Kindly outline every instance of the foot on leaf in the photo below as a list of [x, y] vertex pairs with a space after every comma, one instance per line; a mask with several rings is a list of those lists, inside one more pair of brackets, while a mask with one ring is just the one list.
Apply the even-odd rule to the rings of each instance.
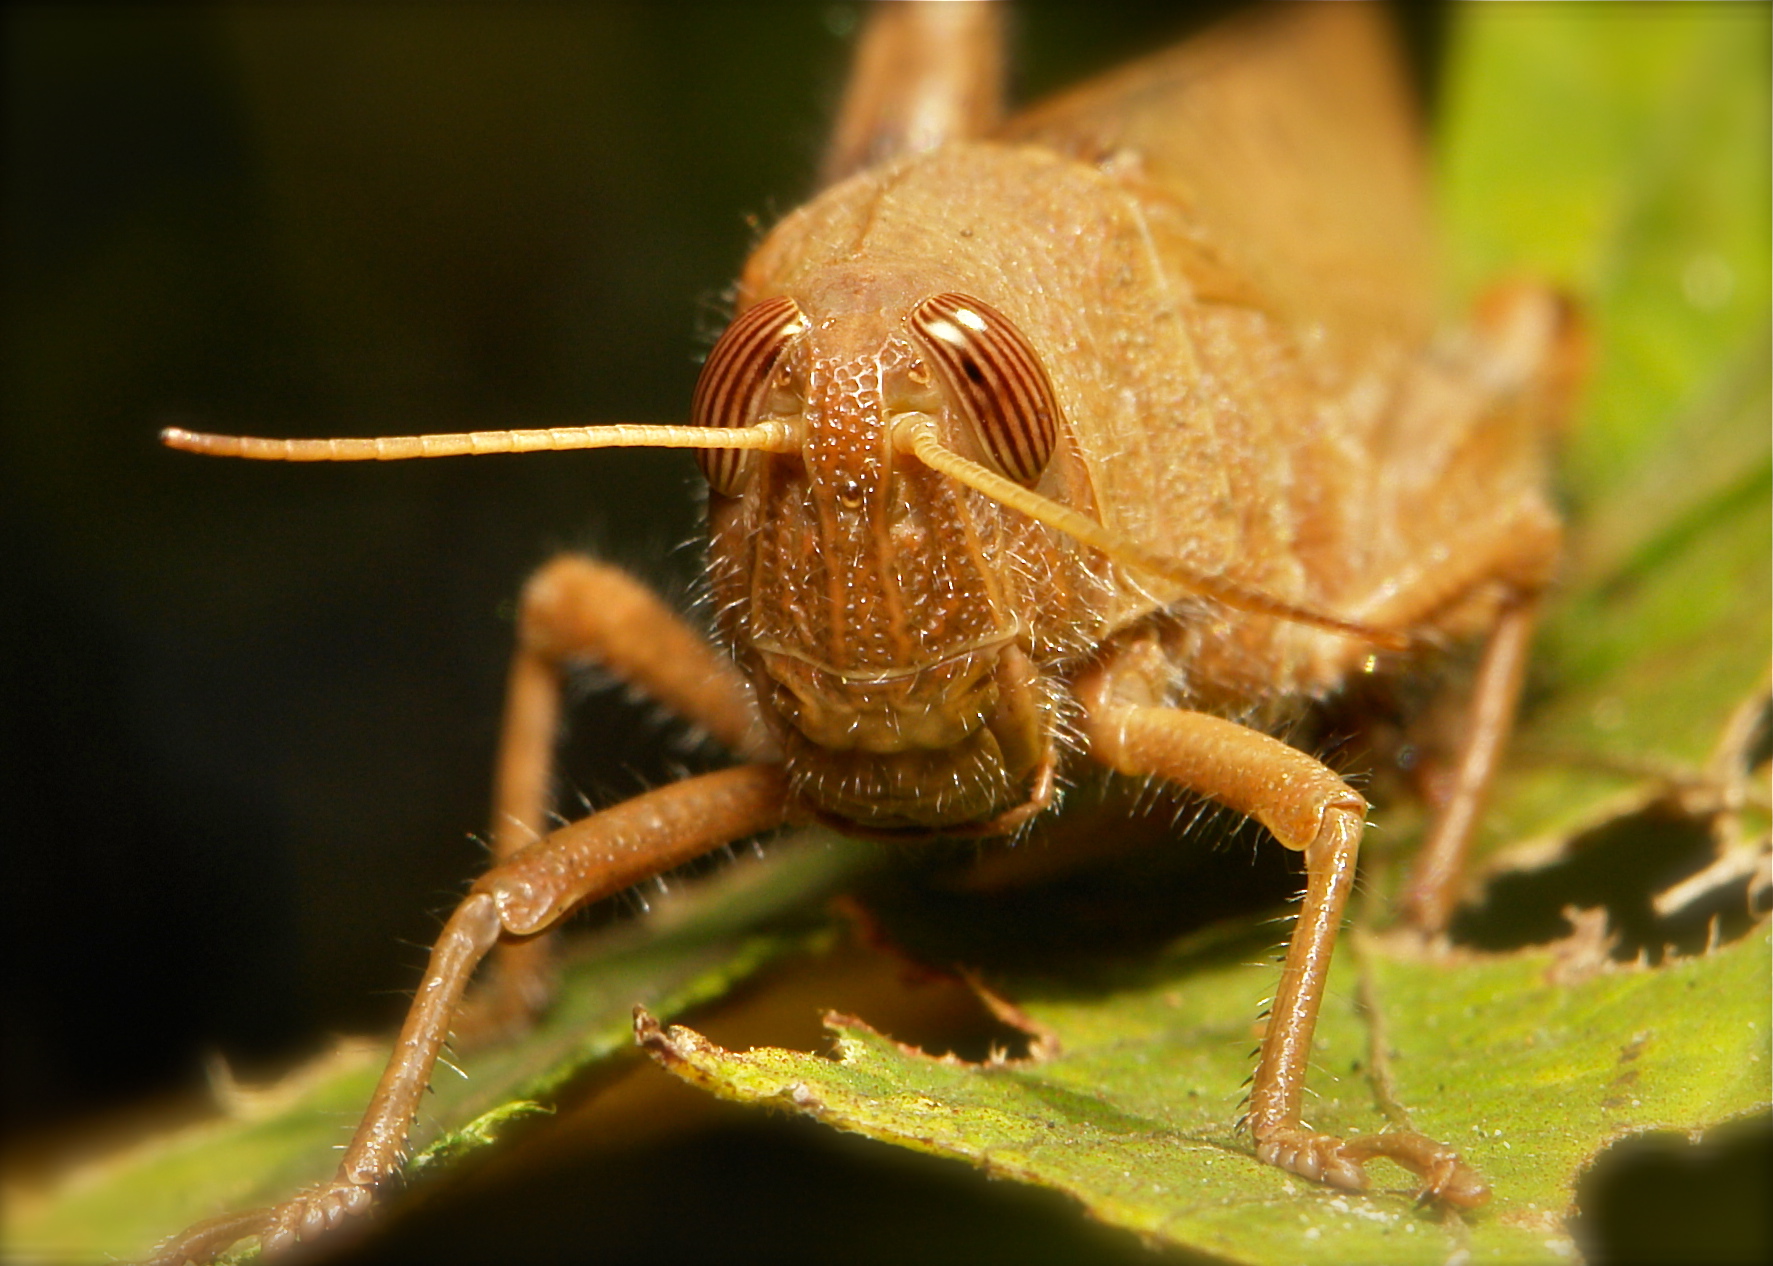
[[1276, 1129], [1257, 1141], [1258, 1159], [1315, 1181], [1350, 1190], [1364, 1190], [1370, 1185], [1363, 1165], [1374, 1157], [1386, 1157], [1410, 1170], [1424, 1181], [1419, 1197], [1463, 1209], [1477, 1208], [1491, 1197], [1490, 1187], [1454, 1150], [1412, 1131], [1389, 1132], [1346, 1140], [1300, 1127]]
[[365, 1212], [372, 1206], [374, 1193], [370, 1187], [340, 1177], [306, 1190], [272, 1210], [267, 1225], [259, 1232], [261, 1256], [269, 1257], [287, 1251], [300, 1242], [313, 1240], [335, 1229], [348, 1218]]

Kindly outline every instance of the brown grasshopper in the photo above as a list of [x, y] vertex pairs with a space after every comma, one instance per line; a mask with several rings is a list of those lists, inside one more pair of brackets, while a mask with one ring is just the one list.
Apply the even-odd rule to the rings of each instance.
[[[1548, 441], [1568, 404], [1573, 326], [1557, 298], [1524, 285], [1496, 290], [1461, 333], [1437, 333], [1417, 136], [1382, 30], [1356, 5], [1262, 11], [1002, 122], [999, 10], [988, 4], [874, 6], [816, 197], [769, 232], [740, 276], [733, 320], [704, 365], [688, 426], [632, 425], [354, 440], [273, 440], [166, 432], [175, 449], [271, 460], [364, 460], [621, 446], [693, 448], [709, 486], [709, 571], [719, 650], [628, 575], [578, 555], [552, 561], [525, 586], [497, 770], [494, 861], [444, 927], [382, 1079], [334, 1178], [277, 1206], [205, 1222], [159, 1248], [157, 1261], [205, 1257], [250, 1234], [276, 1252], [366, 1210], [403, 1159], [410, 1124], [478, 963], [496, 949], [495, 970], [472, 1002], [479, 1020], [520, 1022], [547, 1002], [543, 934], [569, 912], [723, 845], [800, 820], [882, 836], [1006, 836], [1047, 816], [1069, 771], [1090, 765], [1168, 782], [1252, 817], [1306, 862], [1307, 888], [1261, 1044], [1246, 1120], [1260, 1160], [1337, 1187], [1364, 1188], [1366, 1160], [1386, 1156], [1418, 1174], [1426, 1194], [1463, 1208], [1488, 1198], [1485, 1183], [1448, 1148], [1411, 1131], [1344, 1140], [1314, 1131], [1299, 1114], [1314, 1025], [1365, 822], [1366, 800], [1324, 764], [1266, 731], [1363, 673], [1409, 671], [1446, 643], [1485, 640], [1460, 754], [1406, 902], [1424, 932], [1445, 927], [1464, 850], [1512, 717], [1538, 600], [1557, 566], [1561, 524], [1546, 495]], [[717, 737], [742, 763], [665, 787], [543, 836], [564, 669], [595, 660]]]

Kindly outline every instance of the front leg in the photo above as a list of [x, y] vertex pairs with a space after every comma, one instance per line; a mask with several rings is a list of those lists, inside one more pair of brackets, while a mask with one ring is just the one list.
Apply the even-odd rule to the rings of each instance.
[[1390, 1132], [1351, 1141], [1315, 1131], [1301, 1119], [1300, 1108], [1316, 1022], [1341, 918], [1354, 875], [1367, 806], [1363, 798], [1320, 762], [1272, 737], [1218, 717], [1137, 702], [1139, 675], [1127, 671], [1128, 691], [1118, 694], [1114, 663], [1080, 678], [1075, 691], [1084, 711], [1079, 723], [1093, 758], [1124, 774], [1161, 776], [1258, 820], [1285, 846], [1304, 853], [1308, 884], [1271, 1008], [1251, 1089], [1248, 1121], [1260, 1160], [1309, 1178], [1352, 1190], [1366, 1188], [1365, 1160], [1386, 1155], [1416, 1173], [1424, 1182], [1424, 1192], [1458, 1207], [1473, 1207], [1489, 1199], [1488, 1185], [1451, 1150], [1415, 1132]]
[[[517, 642], [509, 677], [495, 776], [491, 846], [495, 866], [513, 857], [544, 834], [550, 812], [554, 749], [560, 722], [562, 686], [569, 665], [594, 663], [700, 728], [744, 760], [769, 760], [771, 749], [749, 687], [734, 667], [646, 586], [619, 569], [580, 555], [566, 554], [542, 566], [523, 587], [517, 618]], [[525, 1027], [548, 1002], [552, 992], [551, 938], [539, 937], [499, 947], [457, 1030], [466, 1040], [477, 1040]]]
[[255, 1235], [267, 1255], [317, 1237], [371, 1206], [377, 1188], [399, 1170], [405, 1159], [410, 1128], [474, 968], [495, 944], [537, 936], [581, 904], [605, 897], [719, 847], [781, 824], [789, 801], [785, 778], [777, 765], [749, 765], [701, 776], [640, 796], [547, 836], [486, 873], [446, 923], [377, 1088], [333, 1178], [270, 1210], [258, 1210], [201, 1223], [153, 1250], [152, 1266], [208, 1260], [236, 1240]]

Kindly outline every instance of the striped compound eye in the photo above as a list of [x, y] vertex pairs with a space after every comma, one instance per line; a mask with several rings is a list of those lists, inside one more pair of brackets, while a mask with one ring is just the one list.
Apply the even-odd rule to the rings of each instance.
[[943, 293], [924, 300], [913, 309], [908, 322], [971, 423], [987, 463], [1003, 475], [1029, 488], [1036, 484], [1056, 448], [1059, 412], [1052, 386], [1036, 352], [1010, 320], [991, 306], [963, 294]]
[[[742, 428], [757, 423], [782, 357], [793, 342], [809, 325], [793, 299], [781, 296], [760, 302], [739, 315], [720, 338], [704, 365], [693, 396], [692, 421], [696, 426]], [[745, 450], [697, 449], [697, 463], [713, 490], [724, 495], [737, 495], [743, 484], [752, 452]]]

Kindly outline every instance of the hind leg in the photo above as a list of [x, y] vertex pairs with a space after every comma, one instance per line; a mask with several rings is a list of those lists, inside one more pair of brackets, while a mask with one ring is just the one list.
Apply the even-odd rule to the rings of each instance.
[[1423, 455], [1421, 464], [1405, 463], [1415, 477], [1395, 495], [1394, 521], [1416, 525], [1412, 559], [1389, 576], [1379, 598], [1357, 608], [1359, 618], [1427, 640], [1484, 637], [1486, 642], [1445, 794], [1402, 898], [1407, 916], [1425, 934], [1444, 932], [1460, 893], [1467, 854], [1513, 724], [1536, 620], [1561, 558], [1562, 529], [1542, 486], [1549, 439], [1568, 418], [1585, 355], [1582, 331], [1564, 299], [1542, 288], [1517, 283], [1496, 287], [1479, 302], [1468, 343], [1450, 362], [1426, 365], [1400, 411], [1397, 442]]
[[1445, 930], [1460, 893], [1468, 850], [1514, 722], [1539, 603], [1529, 598], [1506, 609], [1489, 637], [1471, 697], [1465, 727], [1446, 799], [1438, 806], [1428, 837], [1417, 853], [1402, 899], [1406, 915], [1420, 931], [1434, 936]]

